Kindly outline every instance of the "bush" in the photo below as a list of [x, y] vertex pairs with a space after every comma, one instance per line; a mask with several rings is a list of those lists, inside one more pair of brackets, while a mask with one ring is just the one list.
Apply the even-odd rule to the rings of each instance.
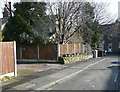
[[64, 64], [64, 59], [61, 57], [59, 57], [58, 62], [62, 64]]

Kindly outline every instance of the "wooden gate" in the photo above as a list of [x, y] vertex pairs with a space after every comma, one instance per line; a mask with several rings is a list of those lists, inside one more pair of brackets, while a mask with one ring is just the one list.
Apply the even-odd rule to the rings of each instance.
[[1, 76], [7, 74], [9, 75], [7, 76], [11, 75], [9, 76], [14, 76], [15, 75], [16, 76], [17, 75], [16, 64], [16, 43], [14, 42], [0, 42], [0, 74]]

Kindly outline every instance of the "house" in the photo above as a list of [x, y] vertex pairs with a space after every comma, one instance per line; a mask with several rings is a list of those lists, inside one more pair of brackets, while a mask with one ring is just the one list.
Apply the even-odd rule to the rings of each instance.
[[120, 20], [119, 22], [118, 20], [114, 23], [103, 25], [100, 26], [101, 37], [101, 41], [99, 45], [99, 48], [106, 50], [108, 51], [106, 52], [113, 53], [120, 53], [120, 30], [119, 32], [120, 26]]
[[7, 16], [6, 18], [0, 18], [0, 30], [2, 31], [4, 28], [8, 20]]
[[[58, 22], [58, 18], [57, 20], [56, 15], [50, 15], [45, 17], [48, 17], [46, 19], [47, 31], [49, 36], [49, 40], [50, 42], [61, 43], [60, 41], [60, 37], [62, 40], [62, 34], [61, 36], [59, 35], [64, 33], [64, 36], [69, 39], [66, 40], [65, 38], [63, 42], [65, 44], [69, 43], [68, 44], [74, 43], [78, 44], [76, 43], [83, 43], [84, 42], [82, 36], [80, 32], [78, 31], [74, 33], [73, 29], [74, 31], [74, 29], [71, 28], [71, 30], [66, 32], [64, 31], [60, 32], [59, 28], [57, 27], [59, 27]], [[70, 35], [70, 39], [69, 37]], [[71, 35], [72, 34], [74, 35]]]
[[0, 18], [0, 29], [2, 32], [5, 26], [8, 21], [8, 17], [10, 16], [8, 9], [5, 7], [4, 6], [3, 17], [4, 18]]

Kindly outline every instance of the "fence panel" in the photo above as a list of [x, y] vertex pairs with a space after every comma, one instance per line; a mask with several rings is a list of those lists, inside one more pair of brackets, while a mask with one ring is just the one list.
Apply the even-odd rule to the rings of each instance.
[[[60, 44], [60, 54], [61, 56], [65, 54], [71, 54], [82, 53], [83, 49], [82, 51], [83, 47], [80, 45], [82, 44]], [[80, 50], [81, 50], [81, 51], [80, 52]]]
[[57, 60], [57, 45], [56, 44], [52, 44], [50, 45], [39, 45], [39, 59], [42, 60]]
[[68, 50], [69, 54], [73, 54], [74, 52], [74, 44], [68, 44]]
[[75, 52], [73, 53], [79, 53], [79, 44], [74, 44], [74, 48]]
[[38, 58], [37, 51], [38, 53], [37, 49], [37, 45], [28, 45], [30, 46], [26, 45], [21, 45], [21, 52], [22, 56], [21, 54], [21, 59], [37, 59]]
[[39, 45], [40, 44], [34, 45], [24, 45], [20, 44], [22, 45], [17, 45], [17, 59], [28, 59], [33, 60], [31, 59], [42, 60], [57, 60], [57, 45], [56, 44], [42, 45], [43, 44]]
[[68, 44], [60, 44], [60, 51], [62, 55], [64, 54], [68, 54], [67, 45]]
[[[67, 54], [83, 54], [88, 53], [89, 54], [91, 52], [90, 45], [78, 44], [60, 44], [59, 48], [60, 50], [60, 56]], [[86, 46], [87, 46], [87, 47], [86, 48]]]
[[65, 54], [63, 52], [63, 45], [61, 44], [59, 44], [59, 49], [60, 53], [59, 51], [60, 55], [61, 55]]
[[0, 58], [1, 56], [0, 61], [1, 62], [0, 65], [2, 71], [0, 71], [0, 73], [1, 75], [13, 72], [15, 72], [15, 59], [14, 46], [14, 42], [0, 42]]
[[[86, 50], [86, 49], [85, 45], [81, 44], [57, 44], [59, 45], [53, 44], [48, 44], [46, 45], [18, 45], [17, 52], [18, 57], [16, 58], [21, 59], [30, 59], [45, 60], [57, 60], [58, 57], [66, 54], [84, 54]], [[88, 53], [88, 50], [87, 51]]]

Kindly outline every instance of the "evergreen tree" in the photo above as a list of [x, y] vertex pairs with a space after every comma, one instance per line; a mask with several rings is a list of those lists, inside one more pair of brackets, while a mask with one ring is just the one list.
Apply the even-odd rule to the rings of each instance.
[[[4, 40], [11, 41], [9, 40], [14, 40], [18, 42], [19, 43], [26, 43], [30, 44], [35, 43], [39, 43], [44, 42], [44, 38], [41, 37], [41, 32], [42, 34], [45, 30], [44, 25], [43, 24], [44, 24], [45, 20], [46, 12], [45, 14], [46, 8], [46, 4], [42, 2], [18, 2], [20, 3], [15, 3], [14, 5], [15, 11], [13, 13], [14, 16], [9, 18], [9, 20], [6, 26], [6, 31], [5, 29], [4, 36], [5, 36]], [[36, 25], [39, 27], [41, 25], [42, 25], [44, 26], [43, 27], [42, 28], [38, 30], [38, 28], [36, 31]], [[39, 23], [40, 25], [38, 25], [37, 24]]]
[[[91, 29], [91, 33], [89, 30], [87, 35], [86, 35], [87, 31], [86, 30], [83, 34], [84, 36], [84, 40], [86, 43], [90, 43], [93, 48], [97, 48], [98, 45], [100, 41], [99, 25], [99, 22], [95, 19], [95, 15], [94, 11], [95, 7], [94, 7], [89, 3], [87, 2], [84, 7], [83, 12], [87, 15], [86, 18], [86, 26], [90, 31]], [[87, 36], [87, 39], [86, 37]]]

